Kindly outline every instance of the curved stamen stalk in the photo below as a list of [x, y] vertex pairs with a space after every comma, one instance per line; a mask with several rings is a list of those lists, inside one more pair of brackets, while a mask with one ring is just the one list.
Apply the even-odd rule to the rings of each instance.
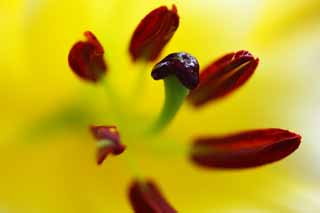
[[165, 92], [165, 101], [163, 107], [159, 116], [152, 126], [151, 129], [151, 133], [154, 133], [159, 132], [165, 128], [173, 119], [179, 110], [182, 105], [185, 98], [188, 94], [189, 90], [183, 86], [175, 76], [170, 76], [165, 79], [164, 78]]

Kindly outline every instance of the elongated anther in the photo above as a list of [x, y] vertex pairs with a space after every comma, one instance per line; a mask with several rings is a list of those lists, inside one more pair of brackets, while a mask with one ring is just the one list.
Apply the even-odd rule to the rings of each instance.
[[135, 30], [131, 39], [129, 50], [131, 56], [134, 61], [139, 60], [152, 61], [156, 60], [165, 46], [170, 40], [179, 26], [179, 17], [177, 13], [177, 9], [175, 5], [173, 5], [171, 10], [164, 6], [159, 7], [155, 9], [143, 18]]
[[253, 130], [219, 137], [201, 137], [196, 139], [193, 144], [190, 155], [192, 161], [197, 165], [208, 168], [221, 168], [232, 169], [256, 167], [278, 161], [288, 156], [298, 148], [301, 142], [301, 136], [295, 133], [280, 129], [261, 129], [257, 130]]
[[194, 88], [198, 85], [199, 79], [199, 66], [198, 62], [196, 58], [189, 54], [184, 52], [178, 53], [173, 53], [169, 55], [162, 60], [157, 64], [154, 67], [151, 74], [154, 80], [164, 80], [165, 92], [165, 102], [163, 106], [162, 110], [158, 118], [152, 126], [151, 131], [152, 133], [159, 132], [165, 128], [170, 122], [174, 117], [182, 105], [185, 98], [188, 94], [190, 89]]
[[109, 154], [118, 155], [125, 151], [125, 147], [124, 145], [120, 143], [120, 136], [115, 126], [91, 126], [90, 129], [97, 143], [97, 164], [100, 165], [106, 158]]
[[94, 83], [102, 79], [105, 74], [107, 70], [107, 66], [105, 61], [103, 57], [104, 57], [104, 50], [102, 46], [98, 40], [92, 32], [88, 31], [84, 33], [87, 40], [85, 41], [80, 41], [74, 44], [69, 53], [68, 58], [69, 65], [74, 73], [83, 80]]
[[247, 82], [257, 68], [260, 59], [254, 57], [252, 54], [247, 51], [242, 50], [234, 53], [229, 53], [215, 61], [205, 68], [204, 70], [200, 72], [200, 82], [197, 88], [191, 91], [188, 97], [190, 103], [195, 106], [201, 106], [228, 95], [235, 91]]
[[149, 180], [145, 181], [136, 180], [131, 183], [129, 190], [129, 199], [135, 213], [175, 213], [177, 212], [168, 202], [161, 193], [157, 186], [153, 182]]

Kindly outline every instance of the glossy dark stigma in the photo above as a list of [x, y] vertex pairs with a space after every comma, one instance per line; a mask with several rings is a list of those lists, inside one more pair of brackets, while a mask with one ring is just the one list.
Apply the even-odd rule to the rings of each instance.
[[158, 80], [163, 79], [170, 75], [175, 75], [183, 85], [189, 89], [194, 89], [199, 83], [199, 64], [197, 59], [193, 56], [187, 53], [183, 52], [178, 52], [180, 53], [173, 53], [167, 56], [157, 64], [154, 67], [151, 74], [154, 80]]

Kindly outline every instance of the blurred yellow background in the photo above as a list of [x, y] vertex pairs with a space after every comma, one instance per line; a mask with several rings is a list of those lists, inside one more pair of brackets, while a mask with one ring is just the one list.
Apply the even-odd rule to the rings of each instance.
[[[132, 212], [126, 194], [132, 175], [123, 161], [125, 154], [108, 159], [102, 167], [97, 167], [94, 160], [94, 143], [87, 129], [88, 125], [97, 123], [112, 124], [113, 114], [108, 101], [100, 90], [79, 80], [71, 71], [67, 63], [68, 52], [74, 43], [83, 38], [82, 33], [87, 30], [93, 31], [105, 48], [105, 57], [110, 68], [109, 76], [113, 86], [123, 99], [127, 98], [128, 90], [140, 69], [130, 61], [127, 49], [133, 31], [141, 19], [150, 11], [158, 6], [176, 4], [181, 19], [178, 30], [164, 51], [163, 56], [171, 52], [186, 51], [196, 56], [202, 67], [223, 54], [242, 49], [248, 50], [261, 59], [260, 64], [253, 78], [240, 90], [222, 100], [196, 111], [186, 104], [162, 138], [188, 143], [198, 135], [220, 134], [255, 128], [280, 127], [300, 133], [303, 137], [302, 145], [296, 152], [281, 162], [255, 169], [236, 171], [208, 171], [194, 167], [185, 156], [163, 153], [156, 156], [145, 150], [138, 154], [142, 173], [156, 181], [170, 202], [181, 212], [209, 213], [218, 212], [320, 212], [320, 162], [319, 128], [320, 118], [320, 86], [318, 82], [320, 62], [320, 0], [298, 0], [183, 0], [170, 1], [164, 0], [24, 0], [0, 0], [0, 65], [1, 69], [0, 86], [0, 193], [0, 212], [28, 213], [59, 212], [110, 212], [121, 213]], [[151, 64], [146, 71], [147, 79], [146, 90], [136, 110], [131, 111], [127, 105], [122, 106], [122, 110], [132, 113], [132, 121], [136, 115], [151, 116], [161, 105], [163, 97], [162, 84], [156, 83], [149, 77]], [[124, 126], [120, 131], [126, 144], [130, 139], [121, 131], [129, 127]]]

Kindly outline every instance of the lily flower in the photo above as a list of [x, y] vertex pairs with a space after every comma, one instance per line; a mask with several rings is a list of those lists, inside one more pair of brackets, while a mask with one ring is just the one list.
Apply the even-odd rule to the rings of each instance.
[[[233, 53], [227, 54], [210, 65], [199, 74], [199, 62], [191, 53], [181, 52], [171, 53], [155, 65], [150, 73], [154, 80], [163, 80], [165, 89], [165, 101], [161, 112], [156, 120], [152, 123], [147, 131], [136, 132], [139, 137], [144, 139], [157, 137], [167, 127], [177, 114], [186, 97], [196, 106], [200, 106], [212, 100], [223, 97], [239, 88], [251, 77], [257, 67], [259, 59], [254, 58], [250, 52], [244, 50]], [[222, 168], [227, 169], [248, 168], [265, 165], [285, 158], [297, 149], [302, 139], [298, 134], [280, 129], [260, 129], [237, 133], [233, 135], [218, 137], [212, 136], [205, 138], [201, 137], [195, 140], [191, 148], [190, 154], [192, 162], [207, 168]], [[134, 60], [142, 58], [148, 62], [156, 59], [177, 28], [180, 19], [177, 13], [177, 8], [174, 4], [171, 11], [164, 6], [151, 11], [140, 23], [135, 31], [131, 40], [129, 51]], [[147, 181], [142, 177], [142, 181], [134, 181], [131, 185], [129, 191], [129, 198], [134, 211], [138, 213], [169, 213], [176, 212], [161, 194], [153, 182]], [[98, 47], [98, 51], [85, 48], [78, 48], [79, 44], [91, 45], [90, 41], [94, 37], [91, 33], [88, 43], [77, 42], [71, 50], [69, 56], [70, 67], [77, 73], [83, 73], [82, 69], [94, 81], [99, 77], [95, 77], [100, 63], [96, 66], [95, 52], [98, 52], [98, 62], [103, 61], [102, 48], [95, 38], [93, 43]], [[91, 131], [97, 141], [97, 163], [101, 164], [110, 152], [115, 155], [122, 154], [125, 146], [121, 144], [119, 134], [115, 126], [92, 126]], [[130, 152], [130, 144], [127, 151]], [[130, 126], [130, 122], [125, 124]]]
[[45, 212], [49, 213], [114, 212], [126, 213], [137, 211], [141, 208], [153, 211], [200, 212], [319, 212], [320, 207], [317, 203], [319, 166], [318, 159], [317, 108], [319, 101], [317, 77], [319, 38], [319, 0], [302, 1], [282, 0], [254, 1], [210, 1], [192, 0], [172, 2], [140, 0], [106, 0], [79, 1], [47, 0], [1, 1], [0, 6], [1, 26], [4, 30], [0, 37], [1, 45], [0, 49], [2, 74], [0, 90], [1, 104], [0, 162], [2, 170], [0, 178], [0, 212]]

